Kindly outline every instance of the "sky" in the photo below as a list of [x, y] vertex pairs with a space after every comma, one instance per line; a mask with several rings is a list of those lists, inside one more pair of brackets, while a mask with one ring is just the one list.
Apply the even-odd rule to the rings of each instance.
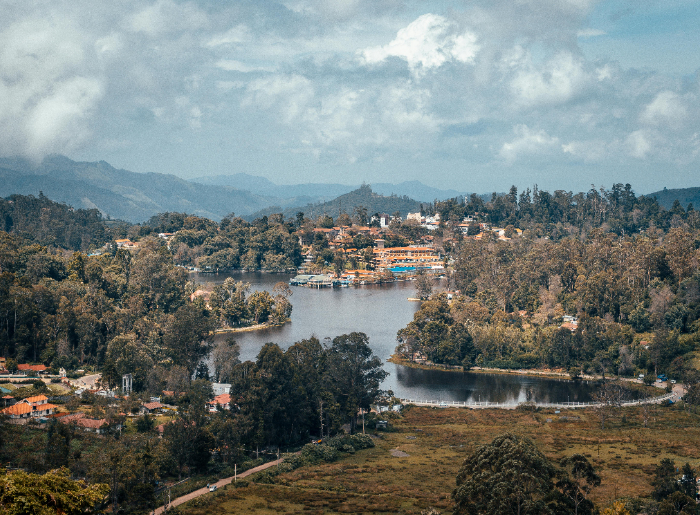
[[329, 182], [349, 184], [418, 180], [432, 186], [472, 192], [505, 191], [512, 185], [579, 191], [629, 182], [639, 194], [674, 187], [700, 186], [700, 3], [696, 0], [445, 0], [425, 1], [391, 0], [186, 1], [0, 0], [0, 156], [25, 156], [37, 161], [54, 152], [80, 161], [102, 161], [136, 172], [172, 173], [184, 178], [245, 172], [282, 184]]

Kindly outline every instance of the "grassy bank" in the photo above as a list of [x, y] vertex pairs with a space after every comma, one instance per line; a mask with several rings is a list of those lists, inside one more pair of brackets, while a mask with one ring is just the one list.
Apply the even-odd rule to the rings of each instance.
[[234, 328], [219, 328], [213, 331], [215, 334], [226, 333], [232, 333], [249, 332], [266, 329], [274, 327], [279, 327], [291, 321], [288, 317], [282, 324], [271, 324], [267, 323], [263, 324], [258, 324], [250, 326]]
[[687, 461], [696, 468], [700, 463], [695, 451], [700, 443], [700, 417], [678, 406], [664, 407], [651, 406], [648, 427], [644, 428], [642, 407], [624, 408], [602, 431], [596, 413], [591, 410], [554, 412], [550, 410], [527, 411], [412, 408], [390, 423], [394, 431], [379, 433], [374, 448], [360, 451], [334, 463], [309, 466], [276, 476], [273, 484], [256, 484], [254, 478], [243, 486], [231, 487], [180, 508], [180, 513], [199, 515], [211, 513], [248, 513], [261, 514], [284, 513], [417, 513], [431, 506], [446, 514], [452, 507], [450, 496], [458, 470], [465, 456], [478, 445], [490, 442], [498, 434], [511, 431], [530, 437], [547, 456], [555, 460], [574, 453], [586, 454], [602, 476], [602, 485], [591, 493], [591, 498], [602, 508], [619, 498], [650, 495], [654, 466], [663, 458], [671, 458], [679, 467]]

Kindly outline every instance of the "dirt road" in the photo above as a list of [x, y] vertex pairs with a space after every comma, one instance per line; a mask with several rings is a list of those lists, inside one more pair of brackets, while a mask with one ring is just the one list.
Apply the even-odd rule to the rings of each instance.
[[[164, 513], [167, 508], [175, 507], [195, 498], [209, 493], [209, 489], [205, 487], [194, 491], [190, 493], [172, 500], [169, 506], [162, 506], [153, 511], [151, 515], [159, 515]], [[276, 465], [282, 462], [284, 458], [270, 462], [248, 470], [237, 475], [240, 480], [252, 474], [266, 469]], [[214, 484], [219, 488], [220, 488], [233, 482], [234, 478], [233, 476], [221, 480]]]

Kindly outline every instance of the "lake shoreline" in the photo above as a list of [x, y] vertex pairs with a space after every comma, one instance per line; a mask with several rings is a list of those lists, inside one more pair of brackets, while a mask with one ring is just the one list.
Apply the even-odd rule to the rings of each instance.
[[[545, 369], [506, 369], [482, 367], [475, 366], [465, 371], [462, 366], [411, 362], [394, 354], [386, 361], [394, 364], [416, 369], [429, 370], [439, 370], [449, 372], [470, 372], [482, 374], [516, 375], [531, 376], [553, 379], [565, 379], [572, 382], [581, 381], [599, 381], [604, 378], [599, 375], [582, 374], [573, 380], [568, 373]], [[665, 389], [668, 383], [658, 383], [656, 382], [651, 385], [646, 385], [635, 378], [607, 376], [608, 379], [619, 380], [631, 383], [634, 387], [643, 389], [648, 388]], [[672, 385], [675, 392], [678, 388], [684, 392], [684, 387], [681, 383]]]
[[601, 377], [582, 375], [576, 379], [572, 379], [568, 373], [542, 369], [507, 369], [493, 368], [474, 366], [465, 371], [462, 366], [430, 363], [419, 363], [410, 361], [393, 354], [387, 361], [397, 365], [407, 366], [405, 367], [427, 370], [441, 370], [449, 372], [470, 372], [486, 374], [521, 375], [530, 375], [547, 378], [568, 379], [573, 381], [578, 380], [596, 380]]
[[291, 318], [287, 318], [283, 324], [258, 324], [250, 326], [235, 328], [218, 328], [213, 331], [214, 335], [218, 334], [252, 332], [272, 328], [282, 327], [286, 324], [291, 322]]

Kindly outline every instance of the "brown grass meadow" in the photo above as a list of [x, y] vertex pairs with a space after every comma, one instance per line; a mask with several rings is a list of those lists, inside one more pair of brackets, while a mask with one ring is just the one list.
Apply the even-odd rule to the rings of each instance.
[[[651, 489], [650, 483], [656, 463], [667, 457], [675, 461], [678, 467], [689, 461], [696, 469], [700, 463], [700, 416], [676, 406], [653, 407], [648, 428], [643, 427], [641, 407], [625, 408], [602, 431], [596, 413], [590, 410], [564, 410], [558, 415], [552, 410], [531, 411], [486, 409], [476, 410], [452, 408], [410, 408], [391, 422], [392, 431], [378, 433], [375, 447], [349, 455], [334, 463], [303, 467], [274, 477], [274, 484], [260, 484], [255, 478], [204, 496], [180, 507], [178, 512], [190, 515], [248, 513], [259, 514], [401, 513], [416, 514], [430, 507], [444, 513], [451, 512], [452, 503], [450, 495], [455, 485], [455, 477], [464, 458], [472, 449], [507, 431], [530, 437], [552, 461], [574, 453], [584, 453], [594, 464], [602, 478], [602, 485], [592, 492], [591, 498], [602, 508], [623, 497], [649, 496]], [[394, 457], [391, 450], [403, 451], [408, 457]]]

